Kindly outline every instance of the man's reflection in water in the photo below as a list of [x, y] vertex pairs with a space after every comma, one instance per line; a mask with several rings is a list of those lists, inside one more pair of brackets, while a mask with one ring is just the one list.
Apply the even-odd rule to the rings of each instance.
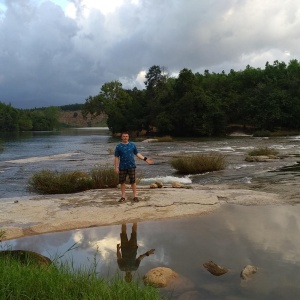
[[138, 246], [137, 245], [137, 223], [133, 223], [131, 236], [129, 241], [126, 232], [126, 224], [122, 224], [120, 236], [121, 240], [121, 244], [117, 244], [117, 259], [118, 265], [121, 271], [125, 271], [125, 279], [128, 283], [132, 281], [132, 271], [136, 271], [138, 268], [142, 259], [154, 253], [155, 249], [152, 249], [148, 251], [136, 258]]

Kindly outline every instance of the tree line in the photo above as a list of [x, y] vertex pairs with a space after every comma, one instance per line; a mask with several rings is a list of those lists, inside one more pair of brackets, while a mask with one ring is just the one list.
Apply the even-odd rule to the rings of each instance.
[[300, 130], [300, 64], [295, 58], [288, 63], [276, 61], [272, 64], [266, 63], [264, 69], [247, 66], [244, 70], [238, 71], [231, 70], [227, 75], [224, 71], [220, 73], [211, 73], [206, 69], [203, 74], [193, 72], [185, 67], [176, 78], [169, 76], [164, 67], [156, 65], [150, 67], [146, 75], [145, 88], [141, 90], [136, 88], [130, 89], [124, 89], [119, 81], [114, 81], [106, 83], [102, 86], [99, 94], [95, 96], [90, 96], [86, 99], [82, 112], [84, 116], [90, 115], [95, 116], [105, 112], [108, 116], [107, 123], [113, 134], [125, 130], [133, 132], [144, 130], [150, 132], [155, 128], [158, 134], [177, 136], [214, 136], [224, 134], [229, 125], [236, 124], [261, 130], [291, 129]]
[[0, 102], [0, 132], [25, 131], [51, 131], [58, 128], [59, 123], [58, 122], [60, 109], [57, 107], [50, 107], [38, 109], [18, 109], [13, 107], [9, 104], [5, 104]]

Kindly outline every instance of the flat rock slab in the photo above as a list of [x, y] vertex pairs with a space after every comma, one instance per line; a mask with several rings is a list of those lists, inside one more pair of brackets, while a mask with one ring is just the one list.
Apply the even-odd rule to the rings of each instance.
[[157, 189], [151, 189], [147, 187], [138, 187], [138, 195], [140, 202], [136, 203], [132, 201], [132, 193], [128, 188], [126, 202], [119, 203], [120, 193], [119, 189], [92, 190], [74, 194], [52, 195], [40, 195], [36, 196], [0, 199], [0, 228], [5, 231], [5, 239], [10, 239], [49, 232], [63, 231], [91, 227], [141, 221], [192, 216], [211, 213], [220, 207], [224, 203], [234, 203], [246, 205], [263, 205], [281, 203], [278, 195], [270, 193], [239, 189], [230, 189], [225, 186], [207, 186], [193, 185], [186, 188], [174, 188], [168, 187]]

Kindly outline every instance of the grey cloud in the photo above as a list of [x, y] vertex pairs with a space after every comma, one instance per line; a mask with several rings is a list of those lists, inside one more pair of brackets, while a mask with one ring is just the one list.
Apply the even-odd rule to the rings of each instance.
[[[299, 18], [300, 6], [296, 0], [279, 1], [237, 0], [186, 1], [176, 0], [153, 1], [141, 0], [138, 6], [128, 1], [111, 15], [105, 16], [95, 9], [90, 10], [88, 17], [84, 16], [85, 10], [82, 0], [71, 0], [77, 6], [77, 19], [72, 19], [66, 16], [61, 8], [50, 1], [46, 2], [39, 1], [40, 5], [28, 0], [11, 0], [6, 2], [7, 9], [0, 17], [0, 101], [12, 104], [17, 107], [27, 107], [57, 105], [79, 102], [83, 103], [88, 96], [97, 94], [103, 83], [113, 80], [122, 80], [131, 86], [135, 84], [135, 79], [140, 70], [147, 70], [154, 64], [165, 66], [171, 72], [175, 73], [186, 67], [191, 69], [195, 72], [207, 69], [218, 72], [244, 68], [248, 64], [255, 67], [263, 67], [267, 59], [287, 60], [299, 57]], [[285, 50], [292, 52], [290, 58], [285, 54]]]

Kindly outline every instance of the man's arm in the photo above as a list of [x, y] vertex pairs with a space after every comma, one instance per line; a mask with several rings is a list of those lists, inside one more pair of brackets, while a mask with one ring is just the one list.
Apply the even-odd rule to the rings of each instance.
[[117, 258], [120, 259], [122, 258], [120, 250], [121, 246], [120, 248], [120, 244], [117, 244]]
[[154, 164], [153, 160], [150, 158], [144, 156], [140, 153], [137, 153], [136, 156], [140, 159], [145, 161], [149, 164]]
[[114, 160], [114, 168], [116, 173], [119, 173], [119, 157], [115, 157]]
[[154, 254], [155, 249], [150, 249], [152, 250], [149, 250], [143, 254], [138, 257], [137, 260], [141, 261], [141, 260], [147, 256], [152, 255], [150, 254]]

